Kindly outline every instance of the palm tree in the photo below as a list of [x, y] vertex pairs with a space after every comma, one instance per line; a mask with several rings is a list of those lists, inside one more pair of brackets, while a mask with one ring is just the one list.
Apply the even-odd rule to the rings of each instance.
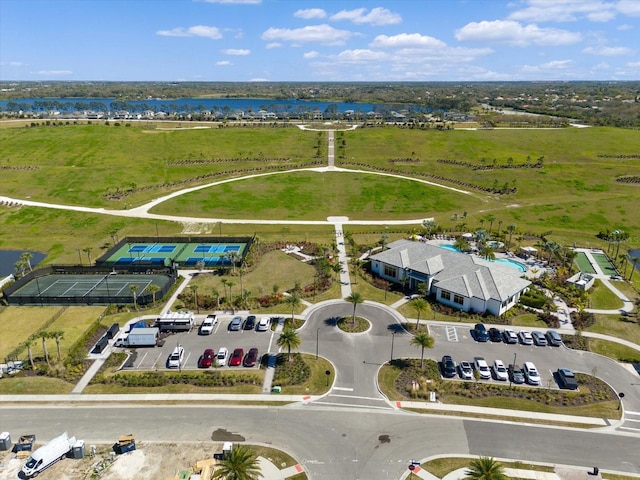
[[420, 317], [421, 313], [427, 308], [428, 304], [428, 302], [422, 298], [421, 297], [417, 297], [412, 300], [412, 305], [415, 310], [417, 314], [417, 320], [415, 329], [418, 330]]
[[137, 305], [137, 291], [139, 290], [139, 286], [134, 284], [129, 287], [133, 297], [134, 308], [137, 310], [138, 306]]
[[471, 247], [470, 246], [469, 242], [464, 238], [462, 236], [458, 237], [457, 237], [453, 247], [457, 248], [459, 251], [464, 252], [469, 251]]
[[198, 314], [199, 312], [199, 305], [197, 291], [198, 293], [198, 286], [196, 285], [190, 285], [189, 287], [193, 293], [194, 295], [194, 300], [195, 308], [197, 311]]
[[349, 296], [345, 298], [345, 300], [353, 304], [352, 324], [355, 325], [356, 313], [356, 311], [357, 305], [364, 302], [364, 298], [362, 296], [359, 292], [352, 292]]
[[480, 246], [484, 244], [487, 238], [487, 232], [483, 229], [479, 229], [475, 231], [475, 238], [478, 245]]
[[508, 477], [504, 473], [504, 469], [502, 465], [492, 457], [480, 457], [471, 462], [470, 467], [466, 470], [464, 480], [508, 480]]
[[155, 284], [150, 284], [147, 288], [147, 289], [152, 295], [152, 299], [154, 304], [156, 301], [156, 293], [162, 289], [157, 285]]
[[491, 261], [495, 260], [495, 253], [493, 248], [485, 244], [483, 245], [482, 245], [479, 251], [480, 256], [484, 259], [487, 260]]
[[262, 472], [259, 465], [256, 452], [245, 445], [234, 445], [229, 455], [225, 458], [220, 460], [213, 475], [214, 479], [237, 480], [254, 480], [258, 478]]
[[93, 247], [87, 247], [82, 250], [87, 254], [88, 260], [89, 267], [92, 263], [91, 252]]
[[413, 345], [421, 348], [421, 361], [420, 368], [423, 368], [424, 356], [424, 352], [425, 348], [433, 348], [435, 342], [433, 338], [426, 332], [419, 332], [412, 338], [411, 343]]
[[49, 356], [46, 344], [46, 339], [50, 338], [50, 336], [48, 332], [47, 332], [42, 331], [38, 333], [38, 338], [42, 339], [43, 350], [45, 358], [47, 365], [51, 366], [50, 365]]
[[33, 340], [34, 339], [30, 338], [24, 342], [27, 349], [28, 357], [31, 367], [32, 370], [35, 370], [35, 366], [34, 363], [32, 349], [31, 349], [33, 342]]
[[491, 214], [487, 216], [487, 219], [490, 223], [489, 231], [488, 233], [488, 237], [491, 237], [493, 222], [494, 222], [496, 217], [492, 214]]
[[236, 283], [232, 281], [228, 280], [227, 283], [228, 288], [229, 286], [229, 303], [230, 307], [234, 307], [233, 306], [232, 287], [236, 285]]
[[25, 252], [20, 255], [20, 261], [24, 263], [24, 265], [28, 268], [30, 272], [33, 270], [30, 261], [33, 256], [31, 252]]
[[236, 270], [236, 264], [240, 257], [240, 255], [235, 251], [231, 251], [226, 254], [227, 258], [231, 264], [233, 268], [233, 271], [235, 274]]
[[635, 269], [636, 271], [637, 265], [640, 261], [640, 257], [632, 257], [630, 260], [630, 261], [633, 265], [632, 269], [631, 267], [631, 272], [629, 278], [629, 282], [631, 282]]
[[226, 289], [227, 283], [228, 285], [228, 280], [226, 278], [222, 278], [221, 280], [222, 286], [223, 284], [224, 296], [227, 297]]
[[291, 349], [299, 348], [301, 341], [297, 333], [293, 328], [289, 327], [285, 327], [281, 333], [277, 341], [277, 345], [280, 347], [287, 348], [288, 354], [288, 361], [292, 360], [290, 359]]
[[62, 331], [54, 331], [50, 332], [50, 337], [55, 339], [57, 350], [57, 354], [58, 362], [62, 361], [61, 360], [61, 355], [60, 342], [64, 337], [64, 332]]
[[511, 224], [507, 226], [507, 230], [509, 234], [509, 239], [507, 249], [509, 249], [511, 245], [512, 237], [512, 236], [515, 231], [517, 227], [515, 224]]
[[336, 272], [336, 281], [338, 281], [339, 280], [339, 276], [342, 270], [342, 265], [341, 267], [340, 263], [335, 263], [331, 265], [331, 269], [335, 274]]
[[381, 250], [384, 251], [385, 247], [388, 242], [388, 234], [384, 233], [386, 234], [383, 234], [378, 242], [378, 244], [382, 247]]
[[220, 298], [219, 291], [214, 287], [211, 292], [212, 296], [215, 298], [217, 307], [219, 310], [220, 306]]
[[422, 223], [422, 227], [426, 229], [427, 231], [427, 236], [430, 238], [432, 230], [435, 228], [436, 224], [435, 220], [431, 219], [427, 219], [429, 220], [424, 220]]
[[297, 294], [293, 293], [285, 297], [284, 302], [287, 305], [291, 307], [292, 314], [291, 317], [292, 322], [293, 322], [295, 311], [301, 304], [301, 299]]

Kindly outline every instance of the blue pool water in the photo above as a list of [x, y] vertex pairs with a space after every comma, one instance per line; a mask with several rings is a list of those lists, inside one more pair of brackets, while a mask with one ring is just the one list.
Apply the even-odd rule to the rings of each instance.
[[523, 274], [527, 270], [525, 265], [517, 261], [509, 259], [505, 259], [499, 258], [501, 259], [495, 259], [495, 262], [502, 263], [511, 267], [519, 269]]
[[453, 251], [459, 252], [461, 251], [454, 246], [449, 244], [440, 244], [442, 245], [437, 245], [441, 248]]

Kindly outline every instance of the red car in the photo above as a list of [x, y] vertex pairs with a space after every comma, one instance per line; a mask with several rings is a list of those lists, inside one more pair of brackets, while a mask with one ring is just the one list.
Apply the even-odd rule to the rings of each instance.
[[243, 366], [246, 367], [254, 367], [257, 361], [258, 355], [258, 349], [256, 348], [251, 348], [248, 352], [244, 358], [243, 362]]
[[229, 361], [229, 366], [239, 366], [242, 364], [242, 360], [244, 356], [244, 350], [241, 348], [236, 348], [233, 352], [231, 357]]
[[202, 368], [208, 368], [212, 366], [213, 359], [215, 356], [214, 350], [212, 349], [206, 349], [203, 353], [199, 360], [199, 367]]

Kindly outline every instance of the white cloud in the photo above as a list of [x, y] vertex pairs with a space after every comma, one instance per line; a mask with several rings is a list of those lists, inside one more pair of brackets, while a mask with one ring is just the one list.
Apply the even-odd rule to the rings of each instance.
[[66, 70], [43, 70], [36, 72], [37, 75], [44, 76], [56, 76], [54, 77], [72, 75], [73, 73], [72, 71]]
[[531, 74], [532, 73], [537, 74], [542, 73], [552, 75], [559, 75], [564, 76], [573, 71], [569, 69], [574, 66], [574, 62], [571, 60], [557, 60], [538, 65], [523, 65], [520, 71]]
[[199, 0], [197, 1], [202, 1], [206, 3], [210, 3], [231, 4], [259, 4], [263, 1], [261, 0]]
[[502, 43], [517, 46], [526, 46], [532, 44], [543, 46], [548, 46], [572, 44], [581, 40], [581, 34], [560, 29], [550, 28], [541, 28], [534, 24], [523, 25], [518, 22], [510, 20], [496, 20], [492, 21], [471, 22], [460, 29], [456, 31], [455, 38], [460, 41], [480, 41], [496, 43]]
[[387, 53], [366, 49], [355, 49], [353, 50], [346, 50], [339, 53], [336, 58], [342, 63], [352, 63], [373, 62], [377, 62], [385, 60], [389, 57]]
[[629, 62], [625, 65], [631, 68], [635, 68], [640, 69], [640, 62]]
[[401, 23], [402, 19], [400, 15], [392, 12], [386, 8], [376, 7], [367, 12], [366, 8], [360, 8], [352, 10], [343, 10], [331, 16], [331, 20], [336, 21], [340, 21], [345, 20], [350, 21], [356, 24], [370, 24], [376, 26], [388, 25]]
[[28, 64], [22, 62], [14, 61], [2, 61], [1, 63], [0, 61], [0, 66], [17, 67], [29, 66], [28, 65]]
[[628, 24], [622, 24], [617, 27], [617, 30], [622, 31], [632, 30], [634, 28], [632, 25]]
[[245, 56], [250, 54], [250, 50], [246, 49], [226, 49], [221, 52], [227, 55], [240, 56]]
[[265, 48], [270, 49], [279, 48], [283, 47], [283, 44], [278, 42], [271, 42], [266, 45]]
[[316, 58], [320, 55], [320, 53], [316, 51], [308, 51], [310, 52], [306, 52], [303, 54], [303, 58], [307, 59], [311, 59]]
[[605, 56], [612, 56], [629, 55], [633, 53], [632, 49], [625, 47], [615, 47], [597, 46], [594, 47], [587, 47], [582, 50], [582, 54], [583, 53], [594, 55]]
[[228, 66], [233, 65], [230, 61], [224, 60], [223, 61], [219, 61], [214, 65], [219, 66]]
[[327, 16], [326, 12], [322, 9], [318, 8], [312, 8], [310, 9], [303, 9], [299, 10], [294, 13], [294, 17], [306, 19], [322, 19]]
[[266, 78], [262, 78], [258, 77], [259, 78], [254, 78], [249, 80], [249, 82], [267, 82], [270, 80]]
[[640, 2], [637, 0], [620, 0], [616, 5], [616, 9], [621, 13], [625, 15], [632, 16], [640, 16]]
[[341, 45], [356, 34], [349, 31], [336, 29], [326, 24], [312, 26], [296, 29], [286, 29], [270, 28], [263, 33], [261, 39], [268, 41], [284, 41], [296, 44], [315, 42], [327, 45]]
[[429, 48], [438, 48], [446, 46], [446, 44], [436, 38], [416, 33], [410, 34], [403, 33], [393, 36], [379, 35], [370, 43], [370, 47], [387, 48], [416, 47]]
[[524, 0], [525, 8], [515, 11], [509, 15], [509, 19], [527, 22], [570, 22], [585, 18], [591, 21], [598, 22], [605, 22], [613, 19], [616, 15], [614, 4], [610, 2], [599, 0]]
[[186, 28], [182, 27], [178, 27], [170, 30], [160, 30], [156, 32], [156, 35], [174, 37], [202, 37], [209, 38], [214, 40], [221, 39], [222, 35], [217, 27], [199, 25]]

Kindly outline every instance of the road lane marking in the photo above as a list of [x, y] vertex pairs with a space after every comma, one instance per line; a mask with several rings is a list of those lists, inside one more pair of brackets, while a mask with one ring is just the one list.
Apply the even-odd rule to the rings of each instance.
[[380, 409], [389, 410], [393, 408], [389, 406], [372, 406], [368, 405], [348, 404], [344, 403], [322, 402], [313, 402], [309, 405], [322, 405], [333, 406], [358, 408], [373, 409]]
[[334, 386], [332, 389], [332, 390], [349, 391], [354, 391], [354, 389], [353, 388], [345, 387], [338, 387]]
[[342, 398], [359, 399], [368, 400], [381, 401], [385, 401], [385, 400], [381, 398], [371, 397], [358, 396], [348, 395], [330, 394], [327, 396], [332, 397]]

